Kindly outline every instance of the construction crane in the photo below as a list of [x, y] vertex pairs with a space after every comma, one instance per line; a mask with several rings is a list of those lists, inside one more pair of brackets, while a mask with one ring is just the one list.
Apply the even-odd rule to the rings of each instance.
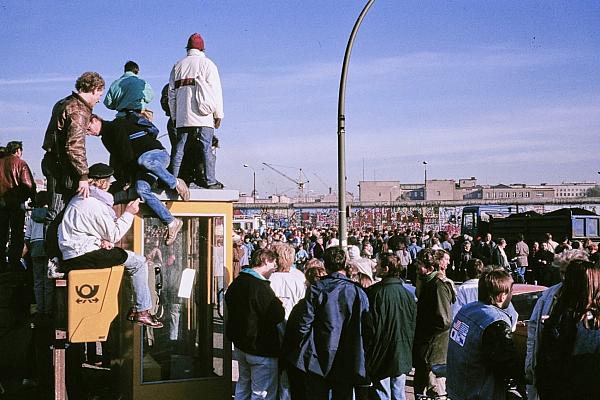
[[273, 165], [263, 162], [262, 164], [275, 172], [280, 175], [297, 185], [299, 194], [298, 195], [299, 199], [303, 201], [305, 200], [304, 195], [304, 185], [310, 182], [308, 180], [304, 180], [305, 176], [303, 173], [302, 168], [299, 168], [299, 179], [297, 180], [289, 176], [283, 172], [279, 170]]
[[327, 190], [327, 193], [330, 194], [331, 194], [332, 190], [332, 186], [326, 183], [317, 173], [313, 173], [313, 174]]

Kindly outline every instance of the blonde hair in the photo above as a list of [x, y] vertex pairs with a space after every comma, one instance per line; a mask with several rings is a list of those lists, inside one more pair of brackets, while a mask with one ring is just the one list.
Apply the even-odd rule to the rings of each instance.
[[278, 243], [272, 246], [277, 256], [277, 272], [289, 272], [292, 265], [294, 261], [295, 253], [295, 249], [291, 245], [283, 243]]
[[88, 179], [89, 185], [101, 188], [105, 187], [105, 185], [107, 185], [106, 187], [110, 187], [110, 177], [106, 178], [90, 178]]
[[588, 254], [583, 250], [576, 249], [578, 250], [566, 250], [554, 256], [554, 259], [551, 265], [559, 268], [561, 273], [565, 273], [566, 269], [570, 262], [574, 260], [578, 260], [589, 261]]
[[315, 263], [311, 266], [307, 267], [304, 274], [307, 282], [307, 285], [311, 285], [316, 283], [319, 279], [327, 274], [322, 262], [319, 261], [319, 264]]

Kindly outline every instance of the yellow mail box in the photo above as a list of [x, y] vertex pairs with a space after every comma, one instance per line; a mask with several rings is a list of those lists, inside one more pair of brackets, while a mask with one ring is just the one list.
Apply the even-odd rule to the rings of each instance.
[[111, 268], [80, 270], [69, 271], [67, 284], [68, 298], [68, 322], [67, 326], [68, 340], [73, 343], [106, 341], [111, 322], [118, 313], [118, 293], [120, 288], [124, 267], [120, 265]]

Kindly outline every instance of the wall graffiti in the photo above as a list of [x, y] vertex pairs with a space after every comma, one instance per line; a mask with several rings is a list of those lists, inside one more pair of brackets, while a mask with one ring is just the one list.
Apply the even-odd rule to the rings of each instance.
[[[400, 207], [380, 206], [381, 207], [355, 208], [351, 209], [348, 216], [348, 229], [355, 229], [371, 228], [376, 229], [404, 229], [409, 228], [415, 231], [445, 231], [452, 235], [460, 235], [463, 206], [404, 206]], [[305, 209], [296, 208], [266, 209], [237, 209], [235, 214], [248, 217], [259, 216], [264, 220], [267, 227], [278, 228], [283, 228], [291, 226], [316, 227], [330, 227], [337, 226], [338, 220], [338, 212], [337, 208], [330, 207]], [[542, 205], [515, 205], [514, 213], [519, 212], [534, 211], [538, 213], [546, 213], [570, 206], [554, 204]], [[575, 206], [596, 213], [600, 210], [600, 204], [579, 204]]]

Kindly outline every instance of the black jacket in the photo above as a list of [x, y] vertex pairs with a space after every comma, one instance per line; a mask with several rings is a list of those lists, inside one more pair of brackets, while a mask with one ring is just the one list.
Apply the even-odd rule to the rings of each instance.
[[112, 121], [103, 121], [101, 133], [101, 139], [103, 144], [110, 154], [110, 159], [109, 163], [115, 170], [114, 176], [117, 181], [124, 184], [133, 182], [139, 177], [139, 173], [146, 171], [142, 167], [138, 166], [137, 161], [140, 156], [148, 151], [159, 149], [165, 149], [157, 138], [158, 129], [149, 121], [136, 112], [129, 112], [125, 117], [117, 118]]
[[243, 271], [230, 285], [225, 295], [225, 300], [227, 308], [226, 333], [229, 340], [233, 342], [236, 347], [248, 354], [270, 357], [278, 357], [280, 353], [280, 340], [277, 325], [283, 321], [285, 312], [280, 300], [276, 296], [271, 288], [269, 280], [263, 280]]

